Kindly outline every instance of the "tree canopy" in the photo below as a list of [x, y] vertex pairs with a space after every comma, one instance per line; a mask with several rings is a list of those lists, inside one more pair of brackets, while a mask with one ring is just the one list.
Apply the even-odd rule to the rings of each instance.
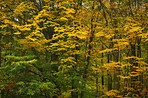
[[31, 97], [55, 98], [128, 98], [146, 98], [148, 95], [148, 83], [147, 85], [148, 77], [148, 11], [148, 4], [147, 0], [0, 0], [0, 74], [0, 97], [5, 98], [21, 96], [26, 98], [25, 96]]

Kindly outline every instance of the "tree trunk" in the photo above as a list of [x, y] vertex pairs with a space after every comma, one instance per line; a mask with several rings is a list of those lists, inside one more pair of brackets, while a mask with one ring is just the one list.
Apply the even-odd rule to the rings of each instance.
[[[114, 72], [114, 88], [115, 90], [119, 90], [120, 86], [120, 82], [119, 84], [120, 78], [117, 76], [120, 75], [120, 67], [115, 67]], [[117, 46], [118, 50], [115, 50], [113, 54], [113, 60], [114, 62], [118, 62], [119, 60], [119, 46], [118, 48]], [[118, 23], [117, 19], [113, 19], [113, 25], [112, 23], [113, 27], [114, 28], [118, 28], [117, 23]], [[113, 31], [115, 32], [114, 39], [118, 39], [118, 31], [117, 30]], [[114, 43], [113, 44], [113, 45], [118, 43], [116, 42]]]
[[[138, 94], [139, 96], [139, 92], [137, 90], [137, 88], [138, 90], [137, 85], [140, 85], [135, 82], [138, 81], [138, 75], [135, 76], [131, 76], [131, 87], [136, 91], [131, 92], [134, 94]], [[132, 66], [131, 69], [132, 72], [136, 72], [134, 74], [138, 73], [137, 72], [136, 70], [137, 68], [135, 67], [138, 67], [138, 63], [136, 63], [136, 59], [134, 58], [132, 58], [131, 61]], [[136, 47], [135, 43], [130, 43], [131, 49], [131, 56], [137, 57], [136, 56]]]
[[[111, 90], [112, 90], [112, 77], [108, 69], [107, 71], [108, 83], [108, 91]], [[108, 59], [107, 63], [111, 62], [110, 61], [110, 54], [108, 52]]]
[[[104, 90], [104, 73], [102, 69], [102, 74], [101, 79], [102, 87]], [[101, 58], [101, 64], [103, 67], [104, 61], [103, 60], [104, 56], [103, 52], [101, 55], [102, 60]], [[102, 46], [102, 51], [104, 48], [102, 44]], [[103, 91], [102, 94], [103, 96]]]
[[2, 60], [1, 62], [2, 58], [2, 53], [1, 55], [2, 51], [2, 43], [1, 45], [2, 41], [1, 39], [2, 37], [1, 33], [0, 36], [0, 68], [1, 66]]
[[[78, 60], [78, 55], [76, 53], [75, 55], [74, 58], [75, 56], [76, 65], [73, 66], [73, 71], [76, 72], [77, 72]], [[77, 87], [78, 86], [74, 85], [79, 83], [73, 79], [72, 80], [72, 89], [77, 89]], [[72, 98], [78, 98], [78, 92], [73, 91], [71, 92]], [[76, 50], [79, 50], [78, 46], [76, 46]], [[78, 38], [75, 39], [78, 40]], [[75, 75], [74, 74], [74, 76], [75, 76]]]
[[[93, 41], [94, 35], [94, 23], [93, 25], [94, 19], [93, 15], [94, 11], [92, 14], [91, 21], [91, 29], [90, 34], [89, 41], [88, 45], [89, 43], [88, 50], [88, 55], [86, 59], [87, 63], [84, 68], [84, 73], [83, 78], [85, 81], [88, 75], [88, 70], [90, 63], [90, 58], [92, 46], [91, 42]], [[82, 98], [86, 97], [83, 95], [85, 95], [83, 90], [81, 93], [81, 98]], [[92, 10], [93, 12], [94, 6], [94, 2], [93, 0]], [[84, 86], [86, 86], [85, 83]]]

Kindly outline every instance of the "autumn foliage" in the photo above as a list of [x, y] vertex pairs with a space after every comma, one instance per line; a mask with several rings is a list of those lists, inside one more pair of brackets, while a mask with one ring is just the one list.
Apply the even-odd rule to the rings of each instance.
[[148, 4], [147, 0], [0, 0], [0, 74], [0, 98], [13, 96], [14, 98], [18, 96], [36, 97], [51, 98], [148, 98], [148, 83], [147, 85], [148, 77], [148, 11]]

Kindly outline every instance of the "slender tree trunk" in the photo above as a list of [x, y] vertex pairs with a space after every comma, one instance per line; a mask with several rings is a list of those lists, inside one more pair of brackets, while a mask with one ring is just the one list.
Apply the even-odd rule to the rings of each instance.
[[[98, 82], [99, 84], [97, 73], [96, 71], [96, 98], [100, 97], [99, 96], [99, 87], [98, 84], [99, 86]], [[96, 67], [97, 69], [97, 65], [96, 63]]]
[[[71, 94], [72, 98], [78, 98], [78, 92], [76, 92], [72, 91]], [[76, 87], [75, 82], [77, 81], [73, 80], [72, 81], [72, 89], [76, 89]]]
[[[138, 75], [135, 76], [131, 76], [131, 87], [136, 91], [131, 92], [134, 94], [138, 94], [139, 96], [139, 93], [137, 89], [138, 89], [137, 86], [138, 85], [140, 85], [135, 82], [138, 81]], [[137, 73], [136, 69], [138, 69], [135, 67], [138, 67], [138, 63], [136, 63], [136, 59], [134, 58], [132, 58], [131, 61], [132, 66], [131, 69], [132, 72], [136, 72], [132, 74], [136, 74]], [[133, 42], [130, 43], [131, 49], [131, 56], [137, 57], [136, 56], [136, 45], [135, 44], [137, 43], [131, 43]], [[135, 40], [135, 42], [136, 42], [136, 41]]]
[[138, 37], [137, 40], [137, 57], [141, 58], [141, 48], [140, 44], [141, 42], [141, 38]]
[[[85, 81], [88, 76], [88, 70], [90, 63], [90, 58], [92, 46], [91, 42], [93, 41], [94, 35], [94, 26], [93, 21], [94, 23], [94, 16], [93, 18], [94, 13], [93, 11], [91, 19], [91, 29], [90, 34], [89, 41], [88, 45], [89, 43], [88, 50], [88, 55], [86, 59], [87, 63], [87, 64], [85, 65], [83, 78]], [[81, 94], [81, 98], [84, 98], [85, 96], [84, 91], [82, 91]], [[94, 10], [94, 2], [93, 0], [92, 11]], [[86, 86], [84, 83], [84, 88]]]
[[[108, 91], [111, 90], [112, 90], [112, 77], [108, 69], [107, 71], [108, 83]], [[107, 63], [111, 62], [110, 61], [110, 54], [108, 52], [108, 59]]]
[[[2, 51], [2, 41], [1, 37], [2, 39], [2, 34], [0, 34], [0, 67], [2, 67], [2, 53], [1, 55]], [[1, 90], [1, 94], [0, 97], [3, 98], [4, 96], [4, 90]]]
[[[141, 47], [140, 42], [141, 44], [141, 38], [139, 37], [137, 37], [137, 57], [140, 58], [141, 58]], [[139, 89], [143, 89], [144, 88], [143, 83], [143, 71], [139, 76], [138, 78], [140, 82], [139, 85]], [[138, 64], [137, 66], [140, 68], [140, 66]], [[141, 97], [140, 93], [139, 94]]]
[[[78, 55], [76, 53], [75, 56], [76, 65], [73, 66], [73, 71], [76, 72], [77, 72], [78, 60]], [[78, 98], [78, 92], [73, 91], [71, 92], [72, 98]], [[72, 89], [77, 89], [76, 85], [74, 84], [78, 84], [77, 81], [76, 82], [73, 78], [72, 81]], [[79, 50], [78, 46], [76, 46], [76, 50]], [[78, 38], [75, 39], [78, 40]]]
[[[109, 70], [107, 70], [108, 83], [108, 91], [111, 90], [112, 90], [112, 76]], [[112, 53], [109, 52], [107, 55], [107, 63], [111, 63], [109, 62], [112, 61], [113, 57], [112, 59]], [[113, 47], [113, 43], [111, 43], [109, 47], [109, 49]], [[111, 40], [112, 42], [112, 37]]]
[[[102, 87], [104, 90], [104, 73], [102, 69], [102, 74], [101, 79]], [[104, 56], [103, 52], [101, 55], [102, 60], [101, 58], [101, 64], [103, 67], [104, 61], [103, 60]], [[102, 51], [104, 48], [102, 44], [102, 46]], [[102, 95], [103, 95], [103, 94], [102, 93]]]
[[[114, 72], [114, 88], [115, 90], [119, 90], [120, 86], [120, 78], [117, 76], [120, 75], [120, 67], [115, 67]], [[118, 51], [114, 53], [114, 62], [118, 62], [119, 58], [119, 49]]]
[[2, 37], [1, 33], [0, 36], [0, 68], [1, 66], [2, 60], [1, 62], [2, 58], [2, 53], [1, 55], [2, 51], [2, 43], [1, 45], [2, 41], [1, 39]]
[[[114, 72], [114, 88], [115, 90], [119, 90], [120, 86], [119, 80], [121, 79], [117, 76], [120, 75], [120, 68], [119, 67], [115, 67]], [[113, 54], [113, 60], [114, 62], [118, 62], [119, 60], [119, 46], [118, 48], [117, 46], [118, 50], [115, 50]], [[118, 28], [117, 24], [118, 22], [115, 18], [113, 21], [113, 28]], [[117, 30], [113, 31], [115, 32], [114, 39], [118, 39], [118, 31]], [[118, 43], [116, 42], [115, 42], [116, 45]], [[114, 43], [113, 43], [113, 44], [114, 44]]]
[[107, 71], [108, 83], [108, 91], [112, 90], [112, 77], [108, 69]]

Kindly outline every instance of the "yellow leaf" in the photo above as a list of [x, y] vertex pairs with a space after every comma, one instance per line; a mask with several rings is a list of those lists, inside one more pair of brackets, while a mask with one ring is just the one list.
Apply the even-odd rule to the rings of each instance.
[[104, 36], [104, 32], [101, 31], [97, 33], [94, 35], [97, 37]]
[[65, 21], [69, 20], [68, 19], [64, 17], [61, 17], [60, 20]]
[[20, 32], [17, 32], [13, 34], [18, 35], [22, 33]]

